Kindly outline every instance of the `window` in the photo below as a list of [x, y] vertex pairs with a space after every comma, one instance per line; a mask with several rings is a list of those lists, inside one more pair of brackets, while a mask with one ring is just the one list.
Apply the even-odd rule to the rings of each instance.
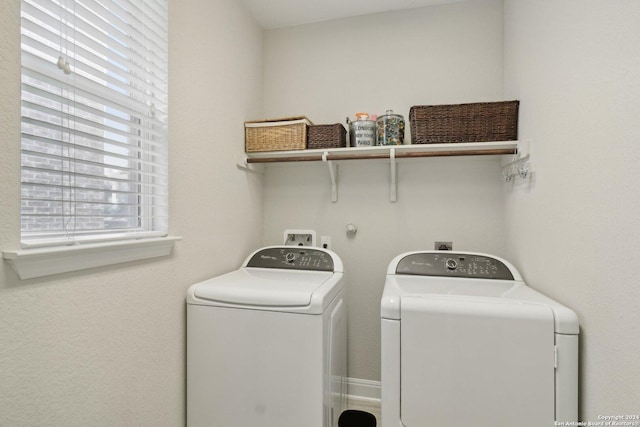
[[22, 132], [21, 237], [23, 248], [50, 246], [167, 235], [168, 223], [168, 172], [167, 129], [168, 107], [167, 0], [22, 0], [21, 18], [22, 76]]

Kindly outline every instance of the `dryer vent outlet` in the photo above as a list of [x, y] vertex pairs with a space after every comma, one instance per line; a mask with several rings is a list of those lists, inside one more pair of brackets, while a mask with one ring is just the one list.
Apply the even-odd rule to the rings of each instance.
[[441, 250], [450, 251], [454, 248], [452, 242], [436, 241], [434, 243], [434, 249], [437, 250]]
[[288, 246], [316, 246], [316, 235], [315, 231], [311, 230], [284, 230], [284, 244]]

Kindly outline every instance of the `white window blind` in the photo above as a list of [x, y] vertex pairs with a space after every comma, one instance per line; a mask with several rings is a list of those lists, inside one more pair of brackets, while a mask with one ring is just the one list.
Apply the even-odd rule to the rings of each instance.
[[21, 0], [22, 91], [21, 236], [24, 247], [78, 243], [166, 235], [168, 224], [168, 160], [167, 141], [168, 99], [167, 0]]

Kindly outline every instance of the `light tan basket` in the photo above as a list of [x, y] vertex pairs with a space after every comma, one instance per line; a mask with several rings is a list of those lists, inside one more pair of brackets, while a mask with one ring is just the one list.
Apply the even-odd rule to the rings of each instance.
[[307, 127], [313, 124], [309, 119], [303, 116], [274, 119], [251, 121], [245, 122], [245, 152], [252, 152], [277, 151], [294, 150], [302, 150], [307, 148]]

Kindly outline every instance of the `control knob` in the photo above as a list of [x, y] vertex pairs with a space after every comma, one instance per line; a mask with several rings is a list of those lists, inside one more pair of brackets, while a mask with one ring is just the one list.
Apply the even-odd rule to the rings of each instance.
[[293, 263], [295, 259], [295, 254], [291, 252], [290, 252], [285, 255], [286, 262]]
[[454, 259], [447, 259], [446, 264], [447, 269], [450, 270], [455, 270], [458, 266], [457, 261]]

